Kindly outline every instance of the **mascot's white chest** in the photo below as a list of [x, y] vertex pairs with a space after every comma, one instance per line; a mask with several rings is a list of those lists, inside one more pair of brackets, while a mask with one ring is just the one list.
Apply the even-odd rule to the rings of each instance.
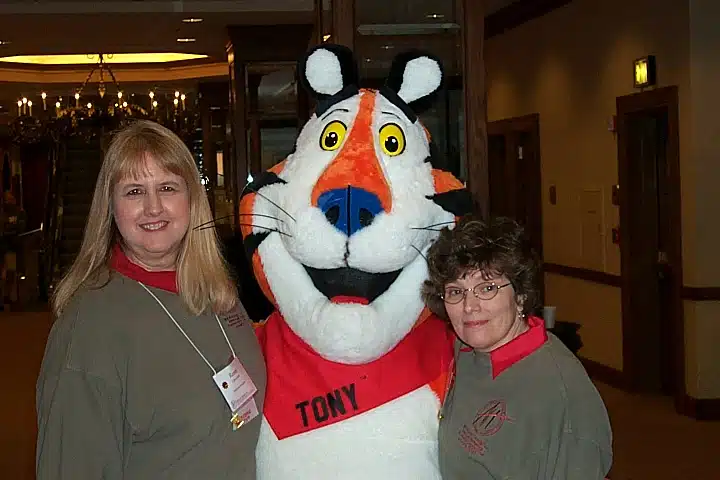
[[279, 440], [270, 427], [267, 419], [263, 419], [257, 451], [258, 479], [265, 480], [287, 479], [300, 480], [344, 480], [361, 479], [384, 480], [439, 480], [437, 441], [439, 400], [430, 387], [426, 386], [418, 389], [377, 408], [335, 424]]

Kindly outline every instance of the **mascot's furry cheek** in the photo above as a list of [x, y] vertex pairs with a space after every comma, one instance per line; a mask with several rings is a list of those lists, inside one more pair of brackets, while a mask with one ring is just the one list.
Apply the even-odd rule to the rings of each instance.
[[283, 237], [283, 241], [288, 252], [295, 260], [303, 264], [314, 268], [329, 269], [344, 267], [347, 237], [328, 223], [324, 215], [318, 208], [309, 207], [295, 213], [296, 222], [290, 222], [290, 236]]

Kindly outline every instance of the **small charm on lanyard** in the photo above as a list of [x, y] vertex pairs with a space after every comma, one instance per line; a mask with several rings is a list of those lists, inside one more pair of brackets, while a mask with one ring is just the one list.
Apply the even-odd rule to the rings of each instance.
[[237, 430], [245, 424], [254, 418], [259, 414], [255, 400], [252, 398], [244, 404], [238, 411], [234, 412], [231, 418], [231, 422], [233, 426], [233, 431]]
[[231, 420], [232, 425], [233, 423], [233, 430], [237, 430], [238, 429], [244, 424], [244, 420], [240, 417], [239, 413], [235, 413], [232, 417]]

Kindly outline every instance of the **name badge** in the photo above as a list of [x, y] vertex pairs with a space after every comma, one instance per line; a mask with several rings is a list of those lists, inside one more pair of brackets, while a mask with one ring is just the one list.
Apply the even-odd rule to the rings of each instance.
[[238, 359], [235, 356], [228, 365], [213, 376], [213, 379], [223, 395], [232, 412], [236, 412], [258, 391], [250, 377]]

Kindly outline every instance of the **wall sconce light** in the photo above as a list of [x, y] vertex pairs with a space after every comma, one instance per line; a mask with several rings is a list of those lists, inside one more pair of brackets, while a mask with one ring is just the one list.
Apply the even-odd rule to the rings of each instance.
[[634, 61], [634, 88], [644, 88], [656, 85], [656, 67], [655, 56], [650, 55]]

